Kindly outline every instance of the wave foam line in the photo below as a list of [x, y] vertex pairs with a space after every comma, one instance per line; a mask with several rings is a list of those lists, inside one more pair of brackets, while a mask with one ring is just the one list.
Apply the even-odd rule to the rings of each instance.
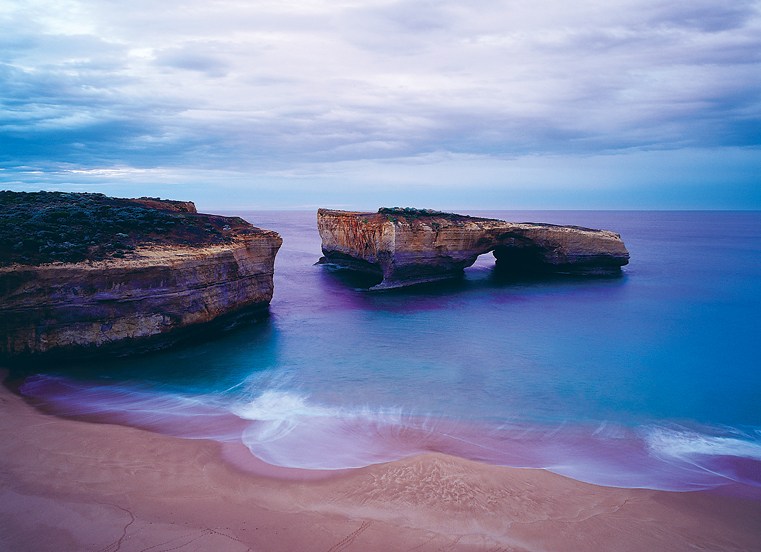
[[495, 465], [544, 469], [585, 482], [616, 487], [642, 487], [663, 490], [702, 490], [735, 481], [761, 487], [761, 437], [750, 435], [742, 437], [709, 435], [681, 428], [652, 426], [633, 430], [614, 424], [602, 424], [596, 428], [568, 423], [554, 427], [525, 423], [491, 423], [441, 417], [404, 415], [400, 409], [345, 408], [320, 405], [297, 393], [270, 389], [249, 400], [232, 403], [231, 396], [185, 395], [123, 385], [95, 385], [49, 376], [37, 376], [26, 380], [20, 392], [35, 398], [54, 414], [127, 425], [173, 436], [243, 443], [256, 458], [279, 467], [318, 470], [338, 470], [397, 460], [425, 452], [438, 452]]

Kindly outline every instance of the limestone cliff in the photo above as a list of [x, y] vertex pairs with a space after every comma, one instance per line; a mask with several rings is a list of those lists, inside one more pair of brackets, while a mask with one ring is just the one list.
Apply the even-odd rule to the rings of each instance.
[[629, 255], [619, 235], [609, 231], [547, 224], [515, 223], [418, 209], [382, 209], [377, 213], [365, 213], [320, 209], [318, 213], [318, 228], [322, 241], [323, 261], [354, 269], [377, 274], [384, 279], [374, 289], [390, 288], [447, 278], [460, 274], [464, 268], [471, 266], [479, 255], [492, 252], [502, 268], [523, 271], [580, 274], [616, 274], [628, 261]]
[[[255, 228], [241, 219], [196, 214], [193, 205], [175, 202], [164, 209], [164, 215], [182, 217], [171, 232], [161, 229], [160, 237], [156, 237], [155, 228], [142, 235], [119, 234], [122, 248], [103, 248], [102, 244], [84, 247], [79, 254], [91, 256], [78, 262], [6, 263], [0, 267], [0, 357], [53, 356], [89, 356], [107, 353], [124, 353], [164, 346], [191, 332], [221, 318], [266, 307], [272, 298], [274, 260], [282, 241], [277, 233]], [[165, 207], [157, 199], [142, 203], [147, 210]]]

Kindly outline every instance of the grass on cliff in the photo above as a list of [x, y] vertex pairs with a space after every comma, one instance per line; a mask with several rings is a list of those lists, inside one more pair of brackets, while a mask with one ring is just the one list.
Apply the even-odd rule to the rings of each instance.
[[[396, 222], [397, 217], [403, 217], [408, 220], [426, 219], [433, 218], [442, 218], [451, 221], [458, 225], [465, 220], [496, 220], [494, 219], [486, 219], [472, 216], [427, 209], [392, 207], [393, 208], [383, 207], [378, 210], [378, 214], [386, 215], [391, 222]], [[433, 225], [438, 228], [438, 224], [434, 222]]]
[[23, 192], [0, 191], [0, 266], [15, 263], [35, 265], [59, 261], [68, 262], [130, 257], [140, 245], [157, 244], [184, 244], [195, 245], [232, 242], [232, 233], [252, 227], [241, 219], [190, 213], [185, 203], [158, 200], [158, 198], [123, 199], [88, 193], [40, 192], [27, 193]]

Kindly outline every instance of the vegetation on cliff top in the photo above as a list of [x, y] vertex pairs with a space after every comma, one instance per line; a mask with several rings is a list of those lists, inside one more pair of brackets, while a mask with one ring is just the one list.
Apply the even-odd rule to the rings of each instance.
[[457, 215], [453, 213], [449, 213], [428, 209], [422, 209], [407, 207], [403, 208], [399, 207], [391, 207], [393, 208], [383, 207], [378, 210], [378, 214], [383, 214], [400, 215], [416, 217], [423, 216], [463, 216], [461, 215]]
[[464, 215], [428, 209], [421, 209], [406, 207], [405, 208], [397, 207], [390, 208], [383, 207], [378, 210], [378, 214], [384, 214], [388, 216], [390, 220], [394, 221], [396, 216], [402, 216], [408, 219], [415, 219], [429, 217], [433, 217], [444, 218], [455, 222], [467, 219], [474, 220], [493, 220], [477, 217], [473, 217], [469, 215]]
[[16, 263], [35, 265], [57, 261], [72, 262], [129, 257], [139, 245], [158, 244], [204, 245], [231, 242], [233, 234], [252, 230], [251, 226], [241, 219], [193, 213], [187, 203], [162, 200], [155, 198], [123, 199], [88, 193], [38, 192], [33, 193], [0, 191], [0, 266]]

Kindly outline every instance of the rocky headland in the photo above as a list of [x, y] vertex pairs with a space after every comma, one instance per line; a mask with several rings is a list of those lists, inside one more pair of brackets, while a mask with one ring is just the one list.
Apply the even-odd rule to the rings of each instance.
[[253, 227], [242, 219], [197, 213], [193, 203], [161, 200], [157, 198], [121, 199], [102, 195], [52, 192], [24, 193], [4, 191], [0, 193], [0, 358], [13, 359], [99, 356], [103, 354], [121, 354], [163, 347], [228, 318], [265, 310], [272, 298], [274, 260], [282, 241], [277, 233]]
[[318, 229], [322, 240], [323, 262], [377, 275], [383, 280], [371, 289], [393, 288], [454, 277], [473, 264], [479, 255], [492, 252], [500, 269], [515, 272], [590, 275], [610, 275], [620, 273], [622, 266], [628, 263], [629, 255], [619, 235], [613, 232], [579, 227], [532, 223], [515, 223], [421, 209], [381, 208], [376, 214], [323, 209], [318, 209]]

